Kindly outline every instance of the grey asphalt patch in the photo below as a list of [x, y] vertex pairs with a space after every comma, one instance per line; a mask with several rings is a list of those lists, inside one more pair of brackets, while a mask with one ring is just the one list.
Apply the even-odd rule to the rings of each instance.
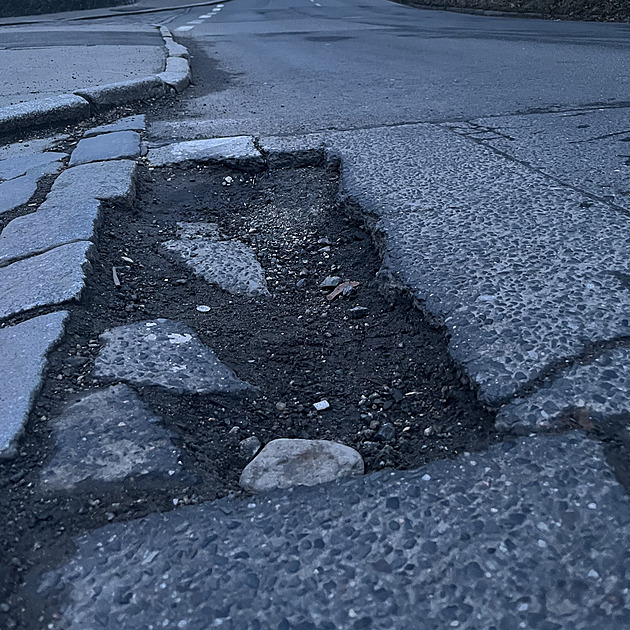
[[388, 238], [384, 269], [398, 283], [410, 288], [429, 313], [445, 324], [451, 339], [449, 352], [464, 366], [485, 400], [495, 404], [518, 392], [551, 365], [582, 354], [586, 345], [627, 336], [630, 326], [627, 309], [630, 250], [626, 236], [630, 229], [630, 219], [606, 205], [592, 200], [482, 146], [429, 124], [368, 130], [308, 137], [315, 148], [323, 139], [332, 152], [342, 156], [342, 190], [368, 211], [382, 218], [377, 227]]
[[44, 252], [55, 247], [77, 241], [88, 241], [93, 239], [94, 233], [100, 214], [100, 202], [94, 199], [87, 199], [78, 202], [73, 199], [67, 200], [61, 197], [45, 201], [36, 212], [16, 218], [7, 225], [0, 235], [0, 267], [17, 260]]
[[62, 167], [61, 162], [54, 161], [35, 167], [26, 174], [0, 183], [0, 214], [6, 213], [28, 202], [36, 192], [38, 183], [44, 176], [56, 174]]
[[113, 123], [92, 128], [88, 130], [84, 133], [84, 137], [89, 137], [107, 133], [111, 133], [121, 131], [144, 131], [146, 128], [146, 115], [136, 115], [123, 118]]
[[78, 539], [76, 555], [64, 566], [46, 575], [40, 591], [46, 596], [65, 595], [60, 618], [51, 627], [71, 630], [98, 627], [108, 630], [169, 627], [199, 630], [217, 626], [234, 629], [291, 628], [474, 628], [496, 630], [521, 628], [591, 630], [617, 630], [630, 624], [626, 550], [630, 541], [630, 500], [604, 460], [600, 445], [572, 432], [497, 444], [485, 452], [433, 463], [418, 471], [382, 472], [322, 486], [284, 490], [244, 501], [222, 500], [105, 527]]
[[21, 433], [26, 422], [35, 397], [41, 385], [46, 364], [47, 354], [62, 336], [68, 312], [62, 311], [30, 319], [14, 326], [0, 329], [0, 380], [3, 384], [0, 388], [0, 457], [13, 455], [15, 449], [15, 441]]
[[279, 488], [287, 488], [299, 485], [311, 486], [332, 481], [336, 479], [352, 475], [363, 474], [364, 470], [363, 459], [357, 451], [345, 445], [326, 440], [284, 439], [276, 439], [267, 444], [263, 449], [244, 469], [240, 478], [240, 486], [254, 492], [262, 492]]
[[179, 471], [178, 452], [172, 445], [169, 432], [157, 424], [160, 420], [141, 402], [130, 388], [123, 384], [89, 394], [70, 406], [57, 418], [53, 419], [52, 424], [56, 450], [55, 455], [42, 471], [41, 480], [45, 490], [71, 489], [87, 479], [108, 482], [121, 481], [130, 476], [139, 477], [150, 474], [166, 476], [174, 475]]
[[55, 152], [42, 152], [44, 153], [25, 154], [16, 156], [0, 161], [0, 180], [10, 180], [24, 175], [33, 170], [54, 162], [59, 162], [69, 156], [65, 153]]
[[194, 272], [210, 283], [215, 284], [232, 294], [259, 295], [268, 295], [265, 274], [252, 249], [245, 244], [232, 240], [224, 240], [219, 234], [209, 234], [204, 227], [208, 224], [178, 224], [183, 233], [180, 238], [166, 242], [162, 245], [170, 251], [177, 253]]
[[84, 287], [85, 275], [89, 266], [88, 255], [94, 244], [84, 241], [61, 246], [40, 255], [0, 268], [0, 320], [38, 307], [51, 306], [78, 299]]
[[252, 166], [257, 165], [263, 166], [264, 162], [261, 154], [256, 148], [251, 137], [247, 136], [240, 136], [236, 137], [207, 139], [187, 141], [150, 149], [148, 153], [148, 161], [153, 166], [164, 166], [192, 162], [202, 162], [209, 163], [218, 162], [237, 165], [245, 163]]
[[71, 202], [79, 202], [87, 198], [92, 198], [106, 201], [132, 203], [135, 198], [135, 188], [137, 165], [134, 161], [124, 160], [117, 160], [105, 162], [97, 162], [73, 167], [66, 170], [56, 179], [47, 198], [63, 198]]
[[62, 95], [54, 97], [27, 102], [0, 108], [0, 134], [14, 131], [19, 129], [61, 122], [68, 122], [81, 120], [90, 116], [90, 105], [85, 99], [75, 95]]
[[84, 98], [97, 108], [139, 101], [144, 101], [164, 96], [166, 92], [165, 84], [156, 76], [152, 77], [148, 77], [94, 87], [75, 91], [75, 94]]
[[94, 372], [96, 376], [137, 385], [154, 385], [177, 391], [203, 394], [216, 393], [236, 394], [251, 390], [251, 386], [237, 378], [233, 371], [221, 362], [211, 349], [200, 342], [195, 332], [183, 323], [162, 319], [156, 319], [118, 327], [105, 332], [100, 337], [105, 343], [95, 361]]
[[497, 428], [524, 433], [536, 431], [554, 430], [563, 428], [562, 417], [573, 410], [582, 409], [590, 419], [595, 421], [616, 416], [623, 416], [627, 418], [630, 412], [630, 348], [619, 348], [604, 353], [588, 364], [573, 366], [557, 375], [553, 380], [525, 399], [519, 398], [502, 407], [497, 416]]
[[129, 158], [131, 159], [136, 158], [140, 155], [140, 137], [138, 133], [133, 131], [120, 131], [81, 139], [72, 153], [69, 164], [71, 166], [93, 162], [97, 162]]

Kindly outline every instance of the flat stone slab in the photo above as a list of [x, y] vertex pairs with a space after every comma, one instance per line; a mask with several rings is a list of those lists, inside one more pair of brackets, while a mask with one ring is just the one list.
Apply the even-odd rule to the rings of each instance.
[[232, 137], [187, 141], [173, 144], [158, 148], [149, 149], [148, 156], [149, 163], [154, 166], [163, 166], [191, 162], [213, 162], [238, 165], [246, 164], [254, 166], [264, 166], [262, 155], [256, 148], [253, 142], [253, 138], [249, 136]]
[[356, 450], [342, 444], [325, 440], [285, 439], [277, 439], [268, 443], [262, 450], [244, 469], [240, 478], [240, 485], [246, 489], [255, 492], [261, 492], [279, 488], [287, 488], [300, 485], [311, 486], [351, 475], [359, 475], [364, 473], [364, 461]]
[[130, 203], [135, 199], [135, 187], [137, 168], [136, 162], [128, 160], [115, 160], [79, 165], [65, 170], [55, 181], [48, 198], [60, 195], [69, 200], [80, 201], [86, 198], [92, 198], [106, 201]]
[[39, 138], [21, 142], [17, 142], [0, 147], [0, 160], [7, 160], [11, 158], [22, 156], [30, 156], [51, 150], [57, 142], [68, 137], [62, 134], [46, 138]]
[[61, 162], [53, 161], [34, 168], [24, 175], [0, 183], [0, 215], [10, 211], [22, 205], [27, 203], [36, 192], [38, 183], [44, 176], [56, 174], [60, 170], [62, 166]]
[[127, 385], [118, 385], [89, 394], [70, 406], [57, 418], [52, 421], [53, 434], [56, 450], [55, 455], [42, 471], [41, 480], [46, 490], [71, 489], [83, 481], [90, 480], [105, 482], [121, 481], [131, 476], [135, 478], [151, 474], [162, 476], [174, 475], [180, 470], [178, 450], [170, 442], [170, 432], [156, 424], [160, 421]]
[[92, 240], [100, 215], [101, 203], [93, 198], [80, 201], [72, 198], [66, 202], [63, 197], [46, 200], [36, 212], [19, 217], [8, 223], [0, 235], [0, 267], [17, 260], [38, 254], [68, 243]]
[[0, 134], [9, 132], [28, 127], [38, 126], [65, 121], [74, 121], [89, 117], [91, 112], [89, 103], [85, 99], [75, 95], [63, 95], [54, 97], [25, 102], [0, 108]]
[[110, 525], [78, 539], [75, 557], [43, 579], [42, 595], [64, 597], [60, 619], [52, 622], [54, 630], [175, 628], [202, 630], [213, 627], [240, 629], [435, 628], [618, 630], [630, 625], [626, 548], [630, 545], [630, 500], [607, 464], [600, 445], [577, 433], [529, 438], [494, 445], [488, 451], [436, 462], [416, 471], [383, 471], [310, 488], [274, 491], [249, 500], [222, 500]]
[[134, 131], [119, 131], [117, 132], [107, 133], [92, 137], [85, 138], [81, 139], [72, 153], [69, 165], [72, 166], [93, 162], [97, 162], [129, 158], [130, 159], [137, 158], [140, 154], [140, 135]]
[[563, 371], [550, 382], [526, 398], [518, 398], [501, 408], [496, 419], [496, 425], [499, 429], [523, 433], [561, 429], [564, 425], [562, 420], [568, 413], [578, 409], [583, 411], [589, 419], [597, 421], [615, 416], [627, 416], [630, 409], [630, 348], [620, 348], [605, 352], [590, 363], [575, 366]]
[[202, 344], [194, 330], [182, 323], [159, 318], [118, 327], [102, 333], [101, 339], [106, 343], [96, 358], [94, 372], [96, 376], [139, 385], [163, 387], [181, 392], [185, 391], [202, 394], [216, 393], [237, 394], [251, 389], [250, 385], [238, 379], [232, 370], [221, 362], [210, 348]]
[[208, 282], [216, 285], [233, 294], [260, 295], [269, 295], [264, 272], [253, 251], [249, 246], [235, 240], [226, 240], [216, 230], [214, 234], [207, 234], [207, 224], [201, 223], [196, 231], [195, 223], [179, 224], [181, 234], [180, 238], [166, 242], [162, 245], [170, 251], [177, 253], [192, 270]]
[[32, 405], [41, 385], [47, 361], [47, 354], [62, 337], [68, 312], [60, 311], [30, 319], [13, 326], [0, 329], [0, 407], [0, 457], [12, 456], [15, 451], [15, 442], [21, 433], [29, 415]]
[[42, 152], [44, 153], [26, 154], [16, 156], [0, 161], [0, 180], [10, 180], [24, 175], [33, 170], [55, 162], [59, 162], [69, 156], [65, 153], [59, 152]]
[[110, 133], [122, 131], [138, 131], [138, 132], [146, 130], [146, 115], [136, 115], [123, 118], [114, 123], [109, 124], [96, 127], [88, 130], [84, 133], [84, 137], [89, 137], [107, 133]]
[[0, 320], [38, 307], [51, 306], [78, 299], [84, 287], [85, 275], [89, 267], [88, 255], [94, 244], [82, 241], [61, 246], [34, 257], [14, 263], [0, 269]]

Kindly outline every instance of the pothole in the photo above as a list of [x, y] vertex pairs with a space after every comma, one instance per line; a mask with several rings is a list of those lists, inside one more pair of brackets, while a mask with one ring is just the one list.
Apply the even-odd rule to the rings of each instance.
[[[363, 217], [338, 204], [339, 174], [334, 165], [249, 173], [215, 166], [142, 170], [136, 208], [106, 207], [91, 275], [80, 303], [70, 306], [71, 316], [62, 344], [51, 354], [46, 381], [15, 460], [0, 464], [1, 527], [8, 533], [3, 551], [5, 557], [27, 558], [9, 569], [7, 584], [18, 584], [29, 568], [55, 564], [77, 535], [113, 520], [125, 520], [155, 511], [240, 493], [239, 476], [252, 457], [252, 437], [264, 445], [277, 438], [324, 439], [342, 443], [359, 451], [368, 473], [385, 467], [414, 468], [436, 459], [485, 448], [495, 440], [493, 414], [480, 405], [466, 379], [449, 358], [444, 330], [432, 326], [410, 301], [392, 291], [383, 291], [377, 274], [381, 262]], [[150, 474], [110, 484], [83, 478], [52, 497], [41, 495], [41, 470], [54, 455], [53, 421], [79, 399], [123, 381], [171, 437], [184, 475], [163, 476]], [[237, 393], [196, 393], [183, 387], [168, 388], [158, 381], [116, 378], [116, 372], [95, 370], [95, 360], [105, 344], [100, 335], [118, 327], [164, 319], [194, 333], [247, 387]], [[237, 244], [235, 263], [206, 274], [202, 265], [194, 265], [196, 241]], [[240, 287], [219, 282], [216, 276], [236, 274], [244, 251], [253, 253], [264, 275], [251, 276], [251, 285]], [[184, 248], [172, 245], [189, 238]], [[177, 332], [177, 343], [188, 336]]]

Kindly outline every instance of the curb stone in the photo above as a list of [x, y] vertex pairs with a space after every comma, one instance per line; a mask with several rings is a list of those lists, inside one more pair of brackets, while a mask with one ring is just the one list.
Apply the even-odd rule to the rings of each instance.
[[180, 92], [190, 84], [192, 76], [187, 49], [174, 41], [169, 29], [159, 27], [166, 52], [165, 70], [161, 73], [134, 80], [103, 85], [76, 91], [72, 94], [65, 94], [50, 98], [36, 100], [0, 108], [0, 138], [4, 135], [23, 129], [51, 124], [74, 122], [89, 118], [100, 108], [114, 106], [166, 96], [171, 89]]

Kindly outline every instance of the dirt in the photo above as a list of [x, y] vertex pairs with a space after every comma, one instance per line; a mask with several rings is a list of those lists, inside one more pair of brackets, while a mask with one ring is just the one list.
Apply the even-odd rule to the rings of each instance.
[[419, 5], [428, 7], [483, 11], [499, 11], [557, 19], [569, 19], [578, 20], [630, 22], [630, 3], [626, 0], [395, 0], [403, 4]]
[[[51, 354], [46, 380], [15, 459], [0, 463], [0, 556], [9, 560], [0, 564], [0, 601], [10, 606], [1, 627], [41, 628], [53, 603], [37, 602], [36, 593], [19, 588], [27, 579], [60, 562], [72, 549], [72, 538], [115, 520], [126, 520], [181, 505], [241, 494], [237, 480], [249, 459], [239, 451], [239, 442], [254, 434], [263, 444], [277, 437], [325, 438], [355, 447], [364, 458], [367, 472], [385, 467], [410, 468], [466, 450], [484, 449], [494, 440], [493, 415], [477, 402], [473, 390], [448, 357], [444, 330], [432, 327], [405, 297], [384, 291], [378, 275], [380, 260], [363, 217], [337, 203], [338, 171], [332, 164], [319, 167], [247, 173], [221, 167], [144, 170], [139, 185], [139, 201], [135, 209], [110, 207], [105, 213], [92, 273], [81, 302], [70, 306], [71, 317], [63, 343]], [[85, 482], [71, 494], [41, 495], [38, 486], [39, 471], [53, 451], [48, 420], [85, 391], [104, 384], [92, 378], [92, 364], [101, 344], [99, 334], [113, 326], [161, 316], [188, 324], [240, 377], [258, 387], [258, 394], [243, 398], [171, 394], [154, 387], [136, 388], [139, 395], [175, 434], [188, 477], [167, 483], [149, 477], [112, 485]], [[177, 221], [206, 221], [218, 223], [223, 234], [251, 245], [266, 272], [270, 296], [256, 298], [231, 295], [195, 276], [184, 263], [160, 245], [174, 236]], [[329, 301], [319, 285], [331, 273], [359, 283], [355, 295]], [[355, 320], [348, 311], [358, 305], [367, 308], [365, 316]], [[319, 413], [312, 405], [325, 398], [331, 408]], [[115, 288], [111, 269], [115, 266], [122, 284]], [[210, 305], [210, 312], [200, 313], [196, 306]]]

